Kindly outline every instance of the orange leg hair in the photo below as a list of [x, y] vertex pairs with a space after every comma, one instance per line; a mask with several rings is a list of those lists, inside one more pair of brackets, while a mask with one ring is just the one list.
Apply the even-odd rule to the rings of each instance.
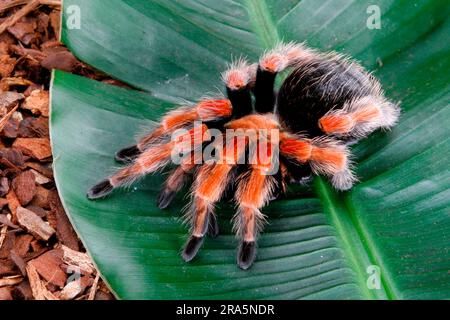
[[381, 128], [389, 128], [395, 124], [399, 116], [399, 108], [393, 104], [380, 97], [373, 97], [369, 96], [363, 98], [357, 99], [345, 105], [342, 109], [332, 110], [319, 119], [319, 126], [324, 133], [340, 136], [349, 136], [359, 138], [366, 136], [375, 130]]
[[272, 197], [274, 189], [276, 185], [276, 181], [275, 177], [271, 175], [266, 175], [271, 163], [264, 165], [258, 164], [252, 165], [250, 172], [245, 173], [240, 177], [236, 194], [235, 199], [238, 206], [238, 211], [234, 218], [234, 229], [241, 241], [238, 249], [237, 258], [237, 263], [240, 268], [247, 269], [251, 266], [256, 256], [256, 240], [257, 236], [261, 230], [265, 220], [263, 215], [260, 210], [263, 207], [269, 202]]
[[[219, 201], [226, 187], [232, 179], [232, 170], [235, 166], [238, 160], [245, 152], [246, 144], [239, 144], [236, 140], [234, 144], [227, 144], [223, 147], [223, 151], [220, 158], [215, 163], [202, 165], [197, 173], [197, 176], [192, 189], [192, 205], [186, 216], [191, 225], [191, 235], [186, 244], [183, 251], [182, 256], [185, 261], [189, 261], [193, 259], [203, 243], [203, 239], [208, 229], [208, 224], [216, 224], [216, 220], [214, 214], [214, 204]], [[217, 228], [212, 225], [212, 229]], [[216, 230], [212, 230], [214, 235]]]
[[87, 195], [89, 199], [94, 199], [106, 196], [115, 188], [130, 184], [140, 177], [156, 171], [165, 166], [170, 162], [173, 152], [186, 154], [191, 152], [192, 150], [201, 146], [202, 142], [209, 139], [206, 124], [200, 127], [196, 127], [174, 140], [164, 144], [156, 145], [146, 150], [136, 158], [132, 164], [120, 170], [112, 176], [96, 185], [89, 190]]
[[[172, 171], [166, 180], [164, 186], [161, 191], [158, 197], [157, 204], [160, 209], [164, 209], [168, 207], [171, 202], [178, 191], [180, 191], [188, 179], [188, 178], [193, 172], [198, 163], [202, 163], [196, 161], [197, 153], [193, 152], [183, 160], [181, 164]], [[203, 155], [199, 154], [198, 156], [200, 157]]]
[[332, 139], [320, 137], [321, 138], [309, 139], [283, 134], [280, 140], [280, 153], [300, 165], [309, 164], [315, 174], [322, 174], [329, 177], [334, 187], [339, 190], [346, 190], [351, 188], [355, 179], [351, 170], [351, 163], [349, 159], [349, 152], [346, 146]]
[[199, 121], [206, 122], [230, 117], [232, 113], [232, 109], [231, 102], [227, 99], [206, 99], [201, 101], [193, 107], [181, 107], [171, 111], [162, 118], [160, 125], [151, 132], [145, 136], [134, 146], [128, 147], [121, 150], [116, 153], [116, 160], [119, 162], [127, 162], [134, 159], [136, 157], [159, 140], [175, 131], [175, 130], [191, 124], [195, 121]]

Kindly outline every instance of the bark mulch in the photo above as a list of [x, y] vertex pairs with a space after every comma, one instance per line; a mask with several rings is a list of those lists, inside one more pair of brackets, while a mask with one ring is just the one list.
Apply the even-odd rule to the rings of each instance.
[[62, 206], [54, 183], [48, 126], [49, 108], [49, 86], [51, 70], [58, 69], [114, 84], [114, 80], [80, 62], [59, 42], [60, 14], [60, 0], [0, 0], [0, 208], [0, 300], [29, 299], [69, 300], [74, 299], [108, 300], [114, 298], [102, 280], [73, 229]]

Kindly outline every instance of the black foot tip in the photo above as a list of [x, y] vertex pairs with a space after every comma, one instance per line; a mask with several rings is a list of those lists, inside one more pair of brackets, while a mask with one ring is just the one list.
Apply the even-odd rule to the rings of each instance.
[[176, 194], [174, 191], [162, 190], [159, 195], [157, 199], [157, 205], [159, 209], [165, 209], [169, 206]]
[[253, 242], [249, 242], [243, 241], [240, 246], [238, 250], [237, 259], [237, 263], [240, 268], [244, 270], [245, 270], [249, 269], [252, 265], [256, 257], [256, 243], [252, 241]]
[[127, 163], [135, 159], [140, 153], [140, 151], [136, 145], [119, 150], [115, 155], [115, 160], [120, 163]]
[[182, 257], [185, 262], [188, 262], [192, 260], [196, 255], [201, 247], [203, 243], [204, 237], [202, 237], [190, 236], [184, 248], [182, 253]]
[[87, 198], [91, 200], [98, 199], [106, 196], [112, 192], [113, 188], [109, 180], [105, 180], [101, 182], [92, 187], [87, 193]]
[[216, 238], [219, 234], [219, 228], [216, 216], [214, 214], [210, 214], [209, 217], [209, 222], [208, 226], [207, 235], [212, 238]]

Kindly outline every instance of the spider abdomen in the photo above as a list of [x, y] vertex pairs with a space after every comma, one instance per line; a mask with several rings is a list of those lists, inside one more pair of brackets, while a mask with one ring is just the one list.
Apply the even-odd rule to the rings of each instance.
[[374, 78], [355, 62], [351, 62], [335, 54], [317, 54], [314, 59], [303, 62], [299, 61], [281, 87], [278, 96], [278, 112], [282, 121], [294, 132], [305, 131], [312, 137], [323, 134], [318, 125], [318, 120], [332, 109], [342, 109], [349, 101], [368, 96], [377, 96], [381, 94], [380, 86]]

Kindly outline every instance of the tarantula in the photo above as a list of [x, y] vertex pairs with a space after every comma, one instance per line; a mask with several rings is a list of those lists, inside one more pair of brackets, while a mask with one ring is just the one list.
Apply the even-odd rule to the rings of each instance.
[[[338, 190], [349, 190], [355, 181], [348, 147], [349, 143], [365, 137], [376, 129], [392, 127], [397, 121], [400, 110], [398, 106], [385, 98], [379, 82], [357, 63], [336, 53], [322, 53], [300, 44], [289, 43], [279, 45], [264, 54], [258, 64], [250, 64], [241, 59], [231, 64], [222, 75], [228, 98], [204, 99], [191, 106], [184, 106], [167, 113], [156, 128], [133, 146], [118, 151], [115, 157], [117, 161], [128, 165], [112, 176], [91, 188], [87, 195], [90, 200], [106, 196], [115, 188], [127, 185], [145, 175], [156, 171], [168, 165], [174, 153], [180, 155], [180, 160], [167, 179], [158, 198], [158, 208], [166, 208], [189, 178], [193, 179], [191, 199], [191, 205], [186, 214], [187, 220], [191, 225], [190, 234], [181, 255], [186, 262], [193, 259], [202, 245], [205, 235], [217, 236], [219, 231], [213, 205], [224, 197], [225, 192], [231, 190], [238, 209], [234, 219], [234, 229], [240, 241], [236, 262], [241, 269], [248, 269], [256, 258], [256, 240], [266, 218], [260, 210], [269, 202], [285, 191], [287, 183], [300, 183], [312, 175], [322, 175], [328, 177], [333, 187]], [[205, 161], [203, 152], [212, 135], [208, 133], [212, 128], [220, 130], [224, 139], [214, 139], [214, 161]], [[277, 94], [274, 87], [276, 75], [287, 68], [294, 69], [284, 81]], [[251, 145], [266, 146], [266, 157], [259, 152], [249, 152]], [[188, 129], [173, 139], [174, 132], [182, 128]], [[201, 126], [194, 126], [195, 121], [202, 121]], [[231, 129], [240, 134], [227, 134]], [[246, 135], [251, 130], [257, 134]]]

